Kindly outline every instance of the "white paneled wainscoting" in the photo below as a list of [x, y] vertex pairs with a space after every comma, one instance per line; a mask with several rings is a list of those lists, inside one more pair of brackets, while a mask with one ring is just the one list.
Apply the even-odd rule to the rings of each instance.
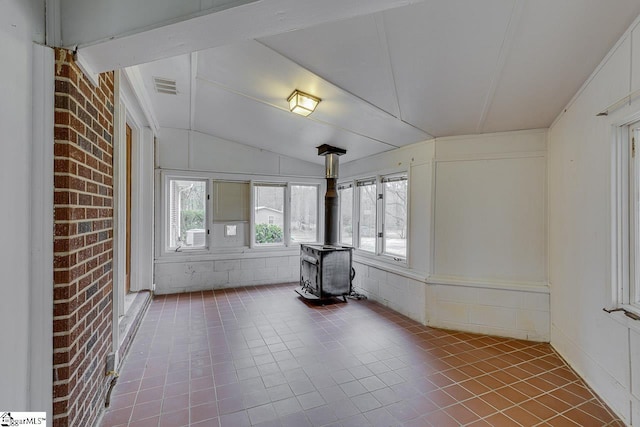
[[550, 303], [549, 292], [546, 287], [529, 286], [520, 284], [476, 283], [472, 281], [441, 283], [446, 281], [433, 278], [423, 278], [398, 271], [392, 271], [358, 262], [353, 262], [356, 273], [354, 288], [357, 292], [423, 324], [438, 328], [463, 331], [544, 342], [548, 342], [550, 337]]
[[165, 294], [234, 287], [271, 284], [299, 281], [300, 267], [300, 256], [296, 255], [271, 255], [267, 256], [256, 255], [241, 258], [219, 255], [214, 257], [209, 255], [206, 259], [191, 258], [175, 259], [156, 261], [156, 284], [155, 293], [160, 294]]

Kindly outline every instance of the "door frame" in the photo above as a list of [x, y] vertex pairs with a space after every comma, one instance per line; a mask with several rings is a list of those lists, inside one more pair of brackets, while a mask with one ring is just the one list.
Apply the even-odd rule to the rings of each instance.
[[30, 237], [31, 253], [30, 258], [29, 327], [29, 352], [28, 409], [34, 411], [47, 411], [47, 419], [52, 419], [53, 408], [53, 265], [54, 215], [53, 211], [54, 145], [54, 116], [55, 58], [53, 49], [34, 43], [32, 47], [32, 113], [31, 188]]
[[[123, 71], [117, 70], [114, 73], [114, 158], [114, 182], [114, 247], [113, 261], [114, 269], [113, 296], [113, 338], [112, 349], [117, 355], [120, 343], [119, 320], [125, 313], [125, 280], [127, 256], [130, 256], [131, 263], [130, 286], [131, 292], [152, 289], [153, 247], [153, 199], [146, 196], [153, 193], [154, 133], [147, 125], [148, 121], [140, 106], [139, 101]], [[127, 124], [131, 129], [131, 250], [127, 255], [127, 215], [127, 153], [126, 130]], [[151, 218], [146, 222], [144, 218]]]

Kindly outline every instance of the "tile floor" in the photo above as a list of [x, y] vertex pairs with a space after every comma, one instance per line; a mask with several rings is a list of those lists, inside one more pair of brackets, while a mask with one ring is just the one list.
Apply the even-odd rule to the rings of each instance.
[[374, 302], [352, 300], [319, 306], [309, 305], [294, 293], [295, 284], [202, 292], [156, 297], [148, 310], [124, 364], [119, 381], [113, 392], [111, 405], [101, 422], [103, 427], [260, 426], [426, 426], [624, 426], [547, 344], [446, 331], [425, 327]]

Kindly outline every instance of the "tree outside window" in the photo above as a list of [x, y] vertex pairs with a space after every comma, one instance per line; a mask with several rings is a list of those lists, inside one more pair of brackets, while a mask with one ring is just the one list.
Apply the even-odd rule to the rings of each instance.
[[340, 244], [353, 246], [353, 227], [352, 223], [353, 215], [353, 187], [349, 185], [347, 186], [340, 186], [338, 190], [339, 199], [340, 223]]
[[206, 182], [199, 180], [177, 179], [169, 179], [169, 234], [168, 244], [169, 248], [178, 248], [185, 247], [190, 248], [204, 247], [206, 244]]
[[318, 187], [314, 185], [291, 185], [290, 235], [292, 243], [308, 242], [313, 242], [317, 241], [318, 230], [317, 225], [318, 201]]
[[363, 250], [371, 252], [376, 252], [376, 221], [377, 209], [376, 202], [377, 198], [376, 185], [375, 181], [369, 182], [360, 182], [357, 184], [359, 200], [359, 242], [358, 247]]
[[407, 210], [407, 180], [406, 176], [389, 178], [383, 178], [384, 194], [384, 252], [388, 254], [406, 258]]

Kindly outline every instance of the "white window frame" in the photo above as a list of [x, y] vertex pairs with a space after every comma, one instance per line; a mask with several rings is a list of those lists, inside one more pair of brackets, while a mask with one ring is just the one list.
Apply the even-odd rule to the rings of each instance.
[[[165, 174], [163, 182], [163, 228], [162, 237], [163, 253], [169, 253], [192, 252], [205, 252], [209, 251], [210, 223], [211, 208], [210, 204], [211, 200], [210, 193], [211, 185], [211, 181], [208, 177], [197, 176]], [[170, 182], [176, 180], [189, 181], [204, 182], [205, 186], [205, 213], [204, 217], [205, 235], [205, 245], [196, 247], [178, 246], [174, 247], [170, 246], [169, 238], [170, 234]]]
[[352, 229], [351, 234], [351, 244], [347, 245], [350, 246], [355, 247], [355, 235], [354, 220], [353, 213], [354, 215], [355, 197], [355, 182], [342, 182], [337, 185], [337, 189], [339, 197], [339, 211], [338, 215], [339, 219], [339, 236], [338, 240], [341, 245], [344, 245], [342, 232], [343, 228], [342, 221], [342, 215], [343, 209], [342, 202], [341, 191], [347, 189], [351, 189], [351, 207], [352, 205], [351, 214], [351, 225]]
[[[323, 221], [320, 208], [322, 186], [317, 183], [291, 181], [283, 182], [250, 181], [250, 206], [251, 211], [250, 226], [250, 248], [255, 248], [259, 249], [268, 248], [293, 248], [297, 247], [301, 244], [315, 244], [319, 243], [320, 231]], [[255, 242], [255, 210], [256, 206], [255, 195], [255, 187], [265, 186], [284, 187], [283, 237], [283, 243], [268, 243], [260, 244]], [[315, 241], [295, 242], [291, 242], [291, 190], [292, 186], [297, 186], [316, 187], [316, 215], [317, 221]]]
[[[250, 229], [250, 248], [268, 248], [287, 247], [289, 240], [288, 230], [289, 212], [287, 201], [290, 193], [288, 183], [282, 182], [253, 182], [252, 180], [250, 188], [250, 199], [251, 212]], [[256, 224], [256, 198], [255, 196], [257, 187], [270, 187], [281, 188], [283, 192], [283, 238], [282, 242], [270, 243], [257, 243], [255, 230]]]
[[[410, 246], [409, 242], [410, 230], [410, 176], [409, 171], [402, 171], [392, 172], [371, 177], [364, 177], [353, 180], [352, 184], [353, 192], [353, 210], [352, 214], [353, 236], [354, 246], [358, 254], [405, 265], [408, 265]], [[384, 223], [385, 211], [385, 196], [384, 181], [387, 179], [395, 179], [402, 176], [407, 182], [406, 217], [406, 252], [404, 258], [395, 254], [390, 254], [385, 251], [385, 227]], [[360, 207], [361, 203], [360, 198], [360, 193], [358, 189], [358, 184], [367, 183], [373, 181], [376, 191], [376, 211], [375, 250], [371, 251], [361, 248], [360, 243]], [[340, 185], [347, 185], [344, 181]]]
[[[287, 186], [287, 192], [288, 190], [287, 199], [288, 203], [285, 203], [285, 210], [289, 210], [288, 219], [288, 223], [286, 224], [288, 239], [286, 242], [286, 246], [298, 246], [301, 244], [312, 244], [319, 243], [320, 230], [323, 225], [323, 220], [321, 223], [320, 207], [321, 203], [320, 196], [321, 190], [320, 185], [312, 183], [289, 182]], [[298, 241], [294, 243], [291, 242], [291, 219], [292, 189], [293, 186], [306, 187], [316, 187], [316, 228], [315, 239], [310, 241]]]
[[640, 315], [640, 114], [631, 120], [615, 126], [615, 135], [613, 139], [612, 156], [611, 229], [612, 233], [611, 246], [611, 261], [612, 305], [616, 307]]
[[[409, 203], [408, 173], [398, 173], [396, 174], [385, 175], [380, 177], [380, 192], [383, 196], [380, 202], [380, 215], [382, 223], [381, 254], [392, 258], [396, 261], [402, 261], [406, 262], [408, 249], [408, 227], [409, 223], [408, 219]], [[405, 255], [401, 256], [397, 254], [389, 253], [388, 254], [386, 246], [387, 242], [386, 236], [387, 228], [385, 223], [386, 215], [386, 204], [387, 196], [385, 183], [395, 181], [407, 181], [407, 191], [405, 203], [405, 222], [407, 230], [406, 229], [405, 248]]]
[[[354, 184], [355, 194], [354, 215], [352, 221], [355, 219], [356, 229], [354, 232], [354, 245], [357, 250], [374, 255], [379, 255], [379, 251], [380, 245], [379, 241], [380, 223], [380, 205], [378, 197], [380, 193], [379, 182], [379, 177], [356, 180]], [[375, 214], [374, 247], [373, 251], [362, 248], [361, 241], [362, 238], [361, 233], [361, 202], [360, 187], [373, 185], [376, 197], [374, 210]]]

